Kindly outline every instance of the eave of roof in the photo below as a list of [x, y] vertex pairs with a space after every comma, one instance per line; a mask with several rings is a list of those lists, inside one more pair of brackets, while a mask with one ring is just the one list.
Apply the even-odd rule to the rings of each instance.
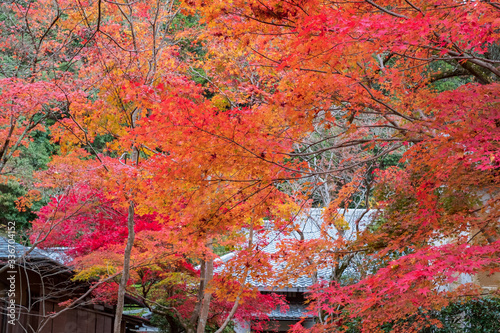
[[314, 316], [308, 313], [307, 306], [302, 304], [290, 304], [287, 310], [282, 312], [279, 307], [271, 312], [268, 317], [272, 320], [298, 320], [302, 318], [313, 318]]

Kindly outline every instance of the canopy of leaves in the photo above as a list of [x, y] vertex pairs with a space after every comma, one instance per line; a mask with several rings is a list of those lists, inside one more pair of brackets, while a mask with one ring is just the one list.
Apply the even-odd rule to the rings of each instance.
[[[2, 3], [1, 48], [3, 62], [0, 89], [0, 175], [15, 197], [23, 193], [4, 174], [15, 158], [36, 147], [31, 139], [49, 125], [51, 142], [60, 145], [60, 154], [52, 158], [48, 169], [37, 174], [41, 187], [58, 193], [39, 212], [33, 226], [32, 241], [72, 248], [80, 279], [104, 279], [121, 270], [129, 220], [133, 219], [137, 236], [132, 251], [132, 272], [128, 291], [140, 294], [150, 306], [191, 333], [199, 317], [199, 325], [223, 326], [227, 314], [246, 321], [251, 314], [263, 317], [280, 299], [264, 299], [246, 277], [261, 281], [271, 278], [276, 287], [283, 287], [302, 274], [314, 276], [318, 269], [331, 269], [332, 275], [311, 288], [310, 309], [319, 319], [312, 331], [343, 331], [344, 323], [359, 319], [359, 330], [373, 333], [387, 328], [407, 332], [443, 327], [444, 318], [429, 316], [464, 296], [478, 298], [483, 294], [479, 283], [452, 285], [463, 275], [478, 277], [499, 272], [500, 114], [500, 6], [491, 1], [373, 1], [343, 2], [316, 0], [154, 1], [41, 1]], [[300, 232], [300, 219], [295, 218], [313, 205], [324, 207], [320, 239], [284, 243], [272, 257], [262, 251], [267, 236]], [[343, 213], [347, 208], [377, 209], [368, 225], [346, 222]], [[213, 275], [214, 248], [235, 251], [225, 270]], [[103, 283], [101, 294], [112, 300], [114, 284]], [[281, 266], [288, 268], [277, 277], [272, 267]], [[357, 276], [346, 278], [347, 267], [354, 268]], [[200, 324], [212, 312], [214, 321]], [[259, 232], [261, 242], [254, 241], [253, 232]], [[182, 294], [171, 294], [173, 288], [183, 289]]]

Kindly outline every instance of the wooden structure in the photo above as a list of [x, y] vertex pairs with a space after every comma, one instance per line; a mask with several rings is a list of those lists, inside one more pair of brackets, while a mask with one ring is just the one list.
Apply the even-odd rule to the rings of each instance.
[[[73, 271], [60, 260], [60, 254], [43, 251], [36, 249], [27, 254], [28, 248], [15, 243], [11, 239], [0, 237], [0, 269], [6, 265], [8, 269], [0, 274], [0, 332], [5, 333], [113, 333], [114, 315], [114, 307], [93, 303], [90, 297], [86, 297], [73, 308], [67, 308], [59, 306], [62, 302], [76, 299], [83, 295], [89, 288], [89, 283], [72, 281]], [[131, 316], [123, 316], [122, 333], [132, 332], [147, 320]], [[126, 303], [138, 303], [129, 296]], [[13, 249], [15, 250], [15, 264], [11, 261]]]

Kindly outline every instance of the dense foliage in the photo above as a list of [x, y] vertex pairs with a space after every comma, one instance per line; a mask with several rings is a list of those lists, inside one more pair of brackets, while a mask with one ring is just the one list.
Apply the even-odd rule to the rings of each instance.
[[[0, 220], [18, 220], [21, 226], [32, 220], [31, 242], [69, 247], [79, 278], [95, 280], [101, 300], [122, 304], [125, 290], [143, 299], [174, 330], [200, 333], [213, 328], [221, 333], [233, 318], [266, 320], [270, 309], [284, 304], [282, 299], [260, 294], [248, 277], [257, 282], [271, 281], [278, 289], [303, 274], [314, 276], [322, 268], [333, 272], [311, 288], [309, 308], [319, 321], [310, 331], [343, 331], [354, 321], [363, 332], [448, 329], [457, 315], [465, 316], [480, 303], [490, 309], [481, 287], [499, 282], [500, 155], [500, 5], [489, 1], [417, 0], [340, 2], [319, 0], [105, 1], [40, 0], [33, 2], [7, 2], [0, 4], [0, 74]], [[286, 235], [301, 231], [301, 217], [311, 206], [324, 207], [320, 238], [283, 242], [273, 256], [262, 250], [277, 232]], [[370, 220], [345, 221], [345, 211], [351, 208], [363, 209]], [[235, 254], [221, 269], [216, 260], [222, 248]], [[473, 298], [469, 303], [458, 302], [465, 297]], [[457, 283], [466, 276], [472, 283]], [[298, 324], [292, 330], [304, 331]]]

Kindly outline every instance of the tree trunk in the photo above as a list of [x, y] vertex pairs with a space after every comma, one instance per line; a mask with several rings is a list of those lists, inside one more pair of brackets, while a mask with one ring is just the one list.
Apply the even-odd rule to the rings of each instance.
[[130, 262], [131, 254], [135, 236], [134, 225], [134, 205], [130, 201], [128, 211], [128, 236], [127, 243], [124, 254], [124, 260], [123, 271], [119, 285], [117, 305], [116, 304], [116, 309], [114, 325], [114, 333], [121, 333], [121, 323], [124, 305], [124, 300], [126, 291], [126, 287], [129, 277], [130, 266]]
[[[197, 333], [204, 333], [208, 318], [209, 311], [211, 299], [212, 295], [211, 292], [207, 291], [207, 287], [209, 283], [213, 277], [213, 260], [212, 253], [208, 253], [210, 257], [206, 259], [205, 263], [206, 262], [204, 278], [204, 285], [205, 287], [203, 300], [202, 301], [197, 330]], [[210, 243], [208, 247], [212, 251], [212, 244]]]

